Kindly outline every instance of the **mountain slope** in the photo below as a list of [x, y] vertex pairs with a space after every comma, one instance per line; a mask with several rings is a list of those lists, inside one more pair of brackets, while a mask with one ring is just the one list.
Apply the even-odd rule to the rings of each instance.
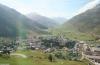
[[55, 20], [57, 23], [62, 24], [65, 22], [66, 22], [67, 19], [62, 17], [56, 17], [52, 19]]
[[85, 12], [74, 17], [68, 21], [66, 22], [65, 27], [68, 28], [68, 27], [75, 30], [82, 32], [89, 32], [90, 33], [91, 32], [96, 34], [100, 34], [100, 4], [97, 5], [97, 6], [93, 8], [88, 10]]
[[25, 16], [16, 11], [15, 10], [1, 4], [0, 5], [0, 37], [12, 37], [21, 36], [22, 35], [23, 36], [30, 31], [32, 31], [36, 33], [40, 33], [42, 30], [43, 29], [47, 28], [42, 25], [29, 19]]
[[40, 24], [47, 27], [48, 28], [54, 27], [57, 26], [57, 22], [54, 20], [50, 18], [43, 16], [40, 15], [35, 13], [31, 13], [27, 15], [27, 17], [34, 21], [36, 21]]

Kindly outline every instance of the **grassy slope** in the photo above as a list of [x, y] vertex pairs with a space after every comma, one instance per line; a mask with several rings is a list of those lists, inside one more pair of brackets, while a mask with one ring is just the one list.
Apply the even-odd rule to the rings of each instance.
[[58, 35], [56, 36], [62, 35], [66, 38], [67, 38], [75, 40], [86, 40], [84, 41], [89, 40], [94, 40], [96, 38], [91, 35], [92, 34], [78, 32], [76, 29], [63, 27], [60, 27], [58, 28], [48, 30], [54, 35]]
[[57, 60], [57, 62], [49, 62], [49, 60], [47, 58], [46, 54], [45, 54], [41, 51], [33, 51], [35, 52], [29, 51], [17, 51], [17, 53], [21, 53], [26, 55], [29, 57], [27, 58], [23, 58], [15, 56], [13, 56], [9, 58], [4, 58], [0, 57], [0, 64], [4, 64], [17, 65], [88, 65], [89, 62], [86, 60], [80, 61], [82, 62], [77, 61], [73, 61], [63, 60]]
[[38, 23], [36, 22], [38, 21], [33, 21], [29, 19], [25, 16], [21, 14], [15, 10], [4, 5], [0, 4], [0, 37], [8, 37], [13, 38], [20, 37], [24, 38], [29, 34], [30, 30], [31, 32], [40, 34], [41, 33], [46, 33], [44, 30], [48, 28]]
[[86, 32], [91, 33], [91, 32], [95, 34], [100, 35], [100, 14], [99, 16], [100, 12], [100, 4], [97, 5], [97, 6], [91, 9], [87, 10], [87, 11], [76, 16], [75, 16], [66, 22], [64, 25], [67, 29], [68, 25], [69, 24], [73, 24], [69, 27], [72, 27], [74, 30], [76, 27], [77, 31], [82, 32]]

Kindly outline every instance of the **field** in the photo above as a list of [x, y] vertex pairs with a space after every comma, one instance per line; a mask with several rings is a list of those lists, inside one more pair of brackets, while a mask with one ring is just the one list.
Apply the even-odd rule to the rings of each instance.
[[56, 59], [58, 60], [54, 62], [50, 62], [48, 59], [48, 55], [44, 53], [43, 52], [43, 51], [38, 50], [34, 51], [29, 50], [25, 50], [21, 51], [16, 51], [17, 55], [18, 53], [21, 54], [22, 54], [28, 57], [24, 58], [20, 56], [15, 55], [8, 57], [4, 57], [6, 56], [2, 57], [4, 56], [0, 57], [0, 64], [3, 65], [88, 65], [89, 61], [85, 60], [79, 61], [74, 61], [64, 60]]
[[95, 37], [90, 34], [91, 33], [86, 33], [78, 32], [77, 30], [70, 28], [69, 29], [63, 28], [57, 28], [53, 29], [49, 29], [49, 32], [53, 34], [52, 35], [60, 36], [59, 35], [66, 37], [64, 38], [68, 38], [72, 40], [81, 40], [85, 41], [90, 40], [95, 40]]

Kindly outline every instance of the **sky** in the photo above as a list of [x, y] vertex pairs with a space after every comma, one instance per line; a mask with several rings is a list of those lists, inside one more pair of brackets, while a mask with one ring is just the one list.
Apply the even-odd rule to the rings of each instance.
[[96, 2], [100, 0], [0, 0], [0, 3], [5, 5], [11, 8], [15, 9], [19, 12], [25, 15], [29, 14], [30, 13], [37, 13], [41, 15], [53, 18], [54, 17], [60, 17], [69, 18], [73, 17], [73, 16], [85, 11], [89, 8], [92, 8], [90, 7], [91, 5], [96, 6], [92, 4], [96, 3], [98, 3]]

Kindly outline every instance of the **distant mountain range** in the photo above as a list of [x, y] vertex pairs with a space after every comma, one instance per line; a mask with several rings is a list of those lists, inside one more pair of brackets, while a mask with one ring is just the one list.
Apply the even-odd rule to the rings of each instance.
[[34, 21], [29, 19], [25, 16], [16, 11], [15, 10], [1, 4], [0, 5], [0, 37], [10, 37], [25, 36], [27, 32], [28, 33], [31, 31], [35, 33], [40, 33], [44, 32], [45, 29], [47, 29], [47, 27], [41, 24], [34, 20]]
[[[0, 37], [16, 37], [20, 36], [23, 37], [30, 33], [31, 32], [35, 34], [39, 34], [46, 33], [46, 31], [49, 27], [50, 28], [54, 27], [60, 24], [57, 22], [61, 22], [59, 21], [63, 22], [67, 19], [63, 18], [50, 18], [43, 16], [42, 16], [38, 14], [31, 13], [27, 15], [28, 16], [23, 15], [15, 10], [6, 6], [5, 6], [1, 4], [0, 5]], [[67, 29], [72, 30], [74, 30], [80, 32], [89, 33], [100, 34], [100, 4], [97, 4], [96, 6], [91, 9], [89, 9], [86, 11], [80, 14], [75, 16], [63, 24], [64, 28], [64, 29], [69, 30]]]
[[89, 33], [100, 34], [100, 4], [97, 5], [93, 8], [92, 9], [88, 9], [87, 11], [80, 14], [76, 16], [75, 16], [69, 20], [64, 24], [65, 28], [68, 29], [68, 27], [71, 31], [71, 29], [76, 30], [80, 32], [86, 32], [84, 33], [88, 32]]
[[62, 23], [66, 22], [67, 19], [63, 17], [54, 17], [53, 19], [59, 24], [64, 24]]
[[48, 28], [50, 28], [54, 27], [58, 25], [57, 21], [56, 21], [53, 19], [40, 15], [36, 13], [31, 13], [27, 15], [28, 18], [34, 21], [38, 21], [36, 22]]

